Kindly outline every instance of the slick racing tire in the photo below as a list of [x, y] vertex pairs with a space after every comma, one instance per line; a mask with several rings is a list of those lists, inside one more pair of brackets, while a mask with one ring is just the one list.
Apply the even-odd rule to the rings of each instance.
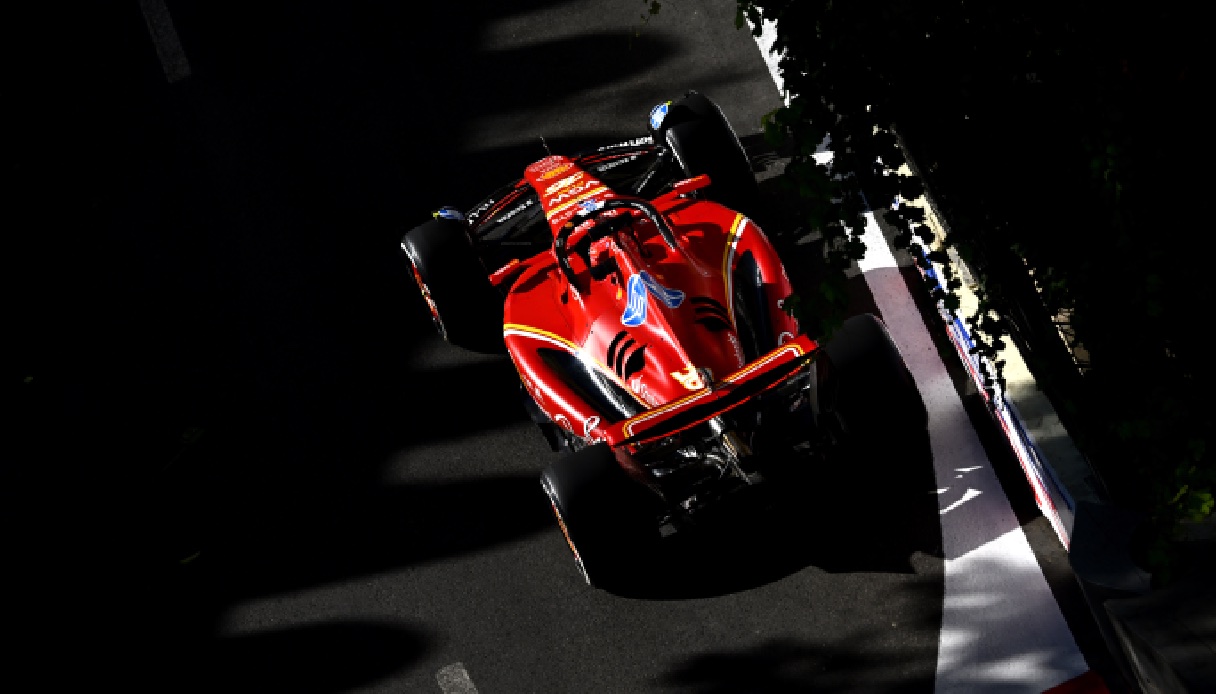
[[648, 491], [632, 480], [618, 464], [612, 450], [602, 442], [564, 456], [547, 466], [541, 476], [541, 484], [580, 572], [588, 585], [603, 588], [619, 585], [629, 574], [629, 568], [643, 562], [660, 538]]
[[400, 244], [407, 257], [415, 280], [438, 332], [449, 343], [475, 352], [500, 353], [504, 351], [502, 331], [502, 298], [490, 283], [488, 276], [472, 245], [464, 220], [437, 217], [407, 232]]
[[849, 318], [825, 345], [827, 374], [819, 392], [821, 417], [829, 417], [832, 427], [847, 438], [858, 440], [875, 437], [923, 434], [927, 425], [927, 412], [910, 372], [882, 322], [872, 314], [863, 314]]
[[656, 142], [664, 142], [669, 147], [686, 176], [709, 175], [711, 182], [705, 193], [709, 199], [755, 219], [761, 205], [759, 188], [748, 157], [736, 134], [718, 106], [708, 98], [698, 92], [690, 91], [682, 98], [673, 102], [654, 136]]

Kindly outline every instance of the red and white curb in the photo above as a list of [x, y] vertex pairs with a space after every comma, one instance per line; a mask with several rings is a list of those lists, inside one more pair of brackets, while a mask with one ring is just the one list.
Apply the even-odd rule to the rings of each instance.
[[[880, 313], [910, 369], [927, 408], [936, 487], [924, 492], [938, 494], [944, 565], [944, 594], [935, 683], [935, 692], [1021, 691], [1032, 692], [1106, 692], [1101, 680], [1090, 672], [966, 413], [951, 378], [936, 349], [873, 213], [869, 213], [863, 239], [867, 255], [858, 263]], [[783, 98], [786, 92], [771, 51], [776, 28], [768, 23], [756, 41]]]
[[[970, 352], [974, 344], [972, 327], [966, 319], [946, 311], [940, 304], [939, 309], [949, 338], [967, 372], [988, 405], [1007, 442], [1018, 460], [1040, 511], [1050, 523], [1059, 541], [1068, 550], [1070, 545], [1075, 507], [1074, 499], [1056, 477], [1052, 468], [1029, 433], [1017, 406], [1000, 387], [995, 385], [993, 398], [984, 389], [983, 372], [996, 373], [988, 360]], [[923, 276], [938, 282], [942, 267], [930, 262], [930, 270], [918, 265]], [[1021, 364], [1021, 356], [1008, 347], [1002, 354], [1007, 361], [1018, 360]], [[933, 209], [926, 209], [927, 215], [934, 215]]]
[[935, 685], [936, 692], [971, 692], [1009, 686], [1029, 692], [1044, 691], [1084, 674], [1089, 670], [974, 430], [950, 376], [937, 351], [873, 213], [868, 213], [865, 233], [866, 255], [858, 264], [887, 327], [910, 368], [929, 413], [929, 431], [939, 505], [944, 559], [944, 598]]

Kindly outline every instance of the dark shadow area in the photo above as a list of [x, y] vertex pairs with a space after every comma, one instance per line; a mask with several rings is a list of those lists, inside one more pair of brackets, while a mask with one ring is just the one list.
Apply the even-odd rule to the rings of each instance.
[[[623, 80], [665, 59], [675, 45], [655, 32], [639, 37], [601, 32], [504, 49], [481, 50], [480, 27], [554, 2], [389, 5], [205, 3], [167, 0], [192, 76], [171, 85], [165, 81], [139, 2], [15, 9], [4, 25], [15, 77], [9, 90], [21, 139], [12, 158], [9, 212], [13, 237], [5, 262], [14, 355], [5, 372], [6, 399], [15, 404], [0, 483], [10, 567], [6, 583], [18, 603], [8, 626], [22, 643], [16, 654], [132, 651], [150, 662], [173, 663], [232, 601], [493, 546], [549, 526], [535, 513], [536, 479], [453, 480], [424, 488], [380, 488], [376, 475], [395, 450], [523, 422], [511, 365], [504, 361], [433, 371], [410, 356], [433, 333], [396, 244], [411, 222], [443, 203], [469, 204], [543, 154], [530, 133], [506, 132], [507, 144], [471, 148], [490, 115], [526, 117], [537, 104], [577, 100], [585, 86]], [[331, 641], [380, 639], [403, 646], [405, 663], [423, 649], [411, 633], [343, 626], [226, 640], [217, 646], [242, 667], [259, 664], [257, 653], [321, 653]], [[579, 148], [641, 133], [647, 112], [641, 108], [628, 123], [551, 134], [551, 146]], [[316, 678], [343, 687], [388, 672], [397, 661], [354, 657], [346, 669]], [[272, 673], [274, 657], [259, 673], [306, 686], [309, 671]], [[540, 75], [534, 64], [558, 53], [567, 56]], [[460, 387], [477, 383], [477, 415]], [[79, 676], [97, 683], [107, 678], [82, 667]], [[99, 672], [123, 671], [113, 660]]]
[[[409, 373], [403, 376], [410, 389], [380, 394], [381, 407], [322, 399], [286, 404], [272, 420], [236, 423], [228, 430], [209, 434], [179, 453], [153, 479], [141, 504], [133, 509], [110, 509], [110, 520], [121, 526], [128, 541], [151, 559], [173, 563], [199, 552], [213, 562], [216, 555], [243, 554], [246, 546], [259, 554], [286, 545], [306, 545], [341, 528], [363, 535], [358, 521], [401, 491], [384, 485], [373, 474], [372, 459], [382, 463], [392, 450], [461, 438], [473, 429], [484, 431], [515, 426], [527, 420], [523, 409], [509, 406], [479, 410], [473, 423], [460, 415], [469, 405], [468, 395], [447, 385], [456, 377], [477, 380], [483, 396], [514, 404], [519, 384], [511, 368], [496, 359]], [[326, 415], [352, 418], [359, 428], [347, 431], [324, 427], [300, 437], [299, 421]], [[461, 468], [455, 468], [450, 485], [455, 490], [466, 484], [483, 485], [483, 480], [460, 480]], [[416, 393], [426, 393], [426, 407], [418, 406]], [[242, 593], [247, 597], [259, 592], [250, 587]], [[375, 556], [386, 549], [366, 547]], [[274, 587], [259, 579], [266, 591]], [[382, 386], [369, 383], [369, 391]]]
[[415, 629], [394, 623], [355, 622], [337, 621], [284, 628], [234, 636], [219, 642], [205, 660], [196, 661], [194, 668], [184, 668], [178, 679], [166, 681], [164, 691], [197, 691], [254, 692], [285, 691], [322, 694], [344, 692], [373, 683], [417, 663], [430, 649], [431, 638]]
[[[816, 641], [790, 638], [772, 638], [748, 647], [728, 647], [687, 658], [671, 666], [662, 680], [664, 685], [678, 691], [700, 694], [733, 694], [737, 692], [764, 692], [768, 694], [791, 694], [809, 692], [931, 692], [934, 688], [934, 667], [939, 623], [937, 609], [927, 609], [909, 622], [862, 626], [839, 624], [844, 633], [831, 640]], [[899, 587], [905, 599], [931, 605], [941, 588], [928, 583], [914, 583]], [[909, 648], [910, 641], [918, 641], [925, 652]]]
[[802, 694], [806, 692], [932, 692], [934, 688], [933, 672], [911, 675], [904, 669], [914, 667], [918, 658], [894, 658], [885, 653], [874, 653], [877, 634], [870, 634], [831, 646], [788, 639], [774, 639], [744, 650], [707, 653], [688, 659], [673, 668], [665, 679], [665, 684], [699, 694], [734, 694], [738, 692], [763, 692], [767, 694]]
[[290, 536], [249, 537], [246, 543], [218, 547], [209, 552], [207, 572], [217, 585], [226, 587], [224, 598], [233, 601], [284, 591], [301, 589], [483, 550], [535, 533], [557, 529], [543, 501], [536, 475], [515, 475], [373, 488], [353, 497], [331, 512], [298, 519]]
[[914, 556], [941, 558], [941, 542], [928, 437], [924, 434], [914, 440], [874, 442], [838, 451], [812, 467], [774, 480], [774, 484], [704, 520], [697, 527], [665, 539], [656, 557], [645, 557], [621, 585], [611, 587], [612, 592], [629, 597], [666, 600], [709, 597], [747, 590], [776, 581], [810, 566], [829, 573], [877, 572], [911, 574], [918, 573], [911, 561]]

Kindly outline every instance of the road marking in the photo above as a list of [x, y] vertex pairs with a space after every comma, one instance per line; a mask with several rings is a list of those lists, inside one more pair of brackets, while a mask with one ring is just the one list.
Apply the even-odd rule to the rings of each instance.
[[477, 690], [464, 666], [461, 662], [455, 662], [440, 669], [436, 675], [437, 682], [443, 694], [477, 694]]
[[[998, 688], [1041, 692], [1088, 673], [1088, 668], [975, 432], [952, 381], [931, 340], [873, 212], [867, 212], [863, 239], [867, 253], [858, 263], [876, 305], [912, 373], [927, 408], [937, 494], [940, 500], [940, 525], [944, 558], [944, 594], [935, 681], [935, 692], [972, 692]], [[757, 42], [783, 101], [789, 98], [770, 49], [776, 28], [765, 25]], [[953, 480], [962, 479], [967, 473], [968, 485], [958, 492], [952, 487]], [[830, 159], [827, 151], [816, 160]]]
[[[948, 506], [939, 511], [940, 515], [944, 515], [962, 506], [973, 499], [984, 493], [973, 488], [968, 488], [960, 498]], [[940, 494], [950, 489], [943, 490], [939, 490]]]
[[182, 47], [172, 20], [163, 0], [140, 0], [140, 6], [168, 82], [172, 83], [190, 76], [191, 68]]

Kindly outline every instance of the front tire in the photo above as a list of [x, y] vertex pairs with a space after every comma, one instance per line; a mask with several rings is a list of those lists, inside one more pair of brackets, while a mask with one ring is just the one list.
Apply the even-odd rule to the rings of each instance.
[[748, 157], [736, 134], [718, 106], [710, 99], [695, 91], [690, 91], [682, 98], [673, 102], [658, 131], [654, 133], [656, 142], [666, 142], [686, 176], [709, 175], [711, 182], [706, 192], [709, 199], [755, 219], [760, 211], [760, 191]]
[[464, 221], [445, 217], [437, 217], [409, 231], [402, 240], [401, 246], [407, 257], [414, 277], [439, 334], [451, 344], [477, 352], [500, 353], [504, 351], [502, 332], [502, 298], [490, 283], [488, 276], [473, 247]]

